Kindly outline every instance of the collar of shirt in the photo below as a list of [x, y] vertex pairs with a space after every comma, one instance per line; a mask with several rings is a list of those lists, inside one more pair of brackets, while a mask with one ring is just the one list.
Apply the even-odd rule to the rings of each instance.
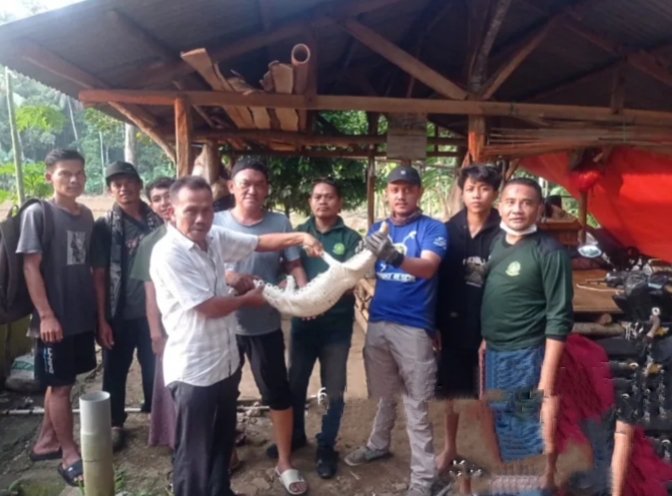
[[[194, 241], [190, 239], [172, 225], [168, 225], [167, 230], [167, 235], [171, 237], [171, 239], [179, 245], [189, 250], [195, 249], [202, 250]], [[210, 231], [206, 236], [206, 242], [209, 248], [213, 240], [213, 236]]]

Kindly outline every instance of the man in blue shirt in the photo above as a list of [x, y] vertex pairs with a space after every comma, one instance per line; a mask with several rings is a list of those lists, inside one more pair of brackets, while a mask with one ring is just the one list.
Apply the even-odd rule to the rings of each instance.
[[369, 395], [380, 399], [369, 442], [346, 457], [345, 462], [352, 467], [389, 456], [391, 432], [396, 418], [396, 394], [401, 393], [407, 417], [407, 428], [411, 449], [411, 479], [407, 496], [429, 496], [436, 476], [431, 425], [428, 416], [428, 401], [434, 394], [436, 367], [433, 346], [435, 330], [435, 310], [437, 283], [436, 273], [447, 248], [447, 231], [445, 225], [423, 214], [417, 206], [423, 191], [418, 171], [409, 166], [398, 166], [388, 175], [386, 192], [391, 215], [388, 219], [389, 236], [379, 232], [381, 222], [375, 223], [370, 229], [364, 245], [378, 257], [375, 267], [377, 281], [374, 295], [369, 308], [369, 322], [364, 350], [364, 356]]

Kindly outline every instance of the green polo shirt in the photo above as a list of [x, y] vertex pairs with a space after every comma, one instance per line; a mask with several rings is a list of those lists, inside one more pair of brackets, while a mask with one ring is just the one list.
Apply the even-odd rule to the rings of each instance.
[[[292, 332], [299, 332], [306, 331], [311, 332], [317, 331], [328, 332], [347, 337], [351, 335], [354, 322], [354, 310], [355, 298], [353, 294], [345, 294], [335, 305], [324, 314], [312, 320], [305, 320], [298, 318], [292, 318]], [[315, 220], [312, 215], [306, 222], [296, 227], [296, 231], [309, 233], [321, 242], [326, 252], [336, 260], [342, 262], [346, 261], [356, 253], [361, 240], [360, 235], [352, 229], [347, 227], [339, 215], [336, 222], [327, 232], [319, 232], [315, 225]], [[321, 257], [310, 257], [302, 250], [301, 255], [301, 261], [309, 282], [329, 268]]]

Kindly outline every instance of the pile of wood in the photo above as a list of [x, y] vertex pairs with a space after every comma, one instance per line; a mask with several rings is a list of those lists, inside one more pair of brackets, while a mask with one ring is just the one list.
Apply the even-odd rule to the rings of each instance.
[[[307, 92], [312, 61], [310, 49], [305, 44], [298, 44], [291, 50], [291, 63], [270, 62], [268, 71], [259, 83], [261, 88], [254, 88], [239, 74], [232, 70], [228, 78], [222, 74], [217, 64], [213, 62], [206, 49], [198, 49], [181, 54], [182, 59], [195, 69], [215, 91], [232, 92], [247, 94], [262, 92], [271, 93], [303, 95]], [[236, 107], [226, 106], [222, 108], [238, 129], [253, 130], [277, 130], [290, 132], [305, 131], [307, 127], [307, 112], [290, 109], [270, 109], [263, 107]], [[280, 142], [270, 142], [269, 146], [276, 150], [294, 150], [296, 145]]]

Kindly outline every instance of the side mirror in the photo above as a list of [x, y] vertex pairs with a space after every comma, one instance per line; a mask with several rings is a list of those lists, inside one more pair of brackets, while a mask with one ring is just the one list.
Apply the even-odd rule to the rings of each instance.
[[592, 259], [600, 257], [603, 253], [601, 249], [597, 245], [591, 244], [584, 244], [577, 248], [578, 253], [583, 257], [587, 258]]

